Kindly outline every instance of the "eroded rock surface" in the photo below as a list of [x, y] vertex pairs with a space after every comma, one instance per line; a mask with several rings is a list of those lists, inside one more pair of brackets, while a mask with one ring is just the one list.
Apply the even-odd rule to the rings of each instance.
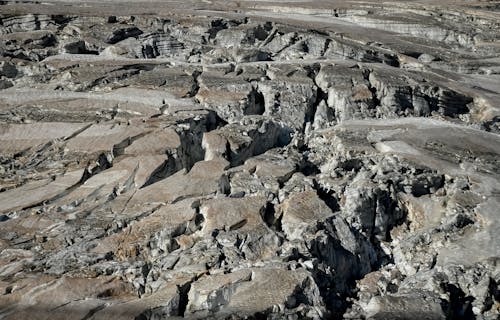
[[0, 319], [485, 319], [498, 319], [500, 312], [500, 104], [500, 6], [497, 1], [263, 1], [98, 1], [0, 1]]

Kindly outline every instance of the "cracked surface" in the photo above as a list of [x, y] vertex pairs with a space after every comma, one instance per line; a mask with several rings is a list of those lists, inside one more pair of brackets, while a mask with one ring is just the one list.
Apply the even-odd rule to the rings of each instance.
[[0, 319], [339, 319], [497, 319], [500, 311], [500, 272], [499, 266], [500, 148], [500, 4], [496, 1], [278, 1], [91, 1], [0, 1]]

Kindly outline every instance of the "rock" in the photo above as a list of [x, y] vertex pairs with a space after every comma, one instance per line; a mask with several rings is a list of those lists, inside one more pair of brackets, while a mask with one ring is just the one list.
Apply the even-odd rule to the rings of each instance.
[[10, 80], [4, 79], [0, 79], [0, 90], [9, 88], [13, 86], [12, 82]]
[[141, 189], [135, 193], [131, 200], [131, 204], [148, 203], [166, 203], [178, 201], [187, 198], [206, 196], [216, 194], [222, 187], [221, 180], [224, 169], [228, 166], [228, 162], [224, 160], [213, 160], [209, 161], [197, 162], [187, 174], [184, 169], [165, 179]]
[[413, 319], [417, 318], [422, 319], [445, 319], [445, 316], [442, 310], [438, 299], [433, 299], [428, 297], [410, 296], [386, 296], [372, 298], [366, 309], [368, 319]]
[[254, 116], [255, 117], [243, 119], [241, 124], [230, 124], [221, 129], [215, 130], [205, 134], [203, 144], [206, 151], [206, 155], [207, 159], [224, 156], [226, 160], [230, 161], [233, 166], [242, 164], [246, 160], [255, 155], [259, 155], [270, 149], [283, 146], [290, 142], [289, 130], [272, 121], [266, 120], [264, 117]]
[[326, 64], [321, 66], [321, 68], [315, 80], [319, 87], [328, 95], [327, 100], [328, 107], [333, 108], [336, 120], [340, 122], [349, 119], [356, 119], [373, 116], [375, 104], [369, 82], [366, 80], [362, 70], [355, 65], [338, 65]]
[[192, 284], [188, 297], [190, 302], [187, 307], [187, 313], [197, 318], [211, 316], [222, 317], [234, 314], [241, 316], [252, 314], [257, 310], [266, 314], [272, 314], [281, 308], [294, 308], [304, 302], [318, 300], [318, 292], [305, 270], [298, 270], [291, 272], [278, 269], [268, 268], [266, 269], [244, 269], [225, 275], [206, 277]]
[[430, 4], [426, 1], [392, 1], [390, 6], [374, 1], [195, 1], [191, 0], [167, 2], [136, 1], [132, 3], [48, 0], [44, 1], [0, 1], [0, 318], [4, 319], [202, 319], [415, 319], [497, 319], [500, 308], [499, 231], [500, 81], [498, 5], [491, 1], [448, 1]]
[[262, 220], [263, 211], [265, 211], [266, 199], [261, 197], [248, 197], [250, 198], [232, 199], [215, 199], [201, 204], [200, 213], [204, 216], [205, 220], [202, 231], [205, 235], [209, 235], [218, 230], [239, 230], [246, 232], [261, 228], [265, 228], [265, 224]]
[[131, 27], [127, 28], [119, 29], [113, 31], [112, 35], [110, 35], [106, 41], [107, 43], [111, 44], [115, 44], [127, 38], [132, 37], [136, 37], [142, 34], [143, 32], [139, 29], [136, 27]]
[[334, 214], [331, 210], [317, 195], [315, 191], [306, 191], [304, 192], [290, 195], [280, 208], [282, 212], [281, 224], [284, 232], [289, 240], [296, 240], [303, 239], [305, 233], [311, 232], [315, 232], [315, 224], [332, 216]]
[[32, 124], [8, 124], [3, 126], [0, 138], [2, 142], [1, 152], [5, 154], [14, 154], [25, 150], [34, 147], [49, 143], [53, 140], [58, 139], [65, 139], [85, 129], [89, 125], [84, 123], [34, 123]]
[[25, 15], [19, 15], [8, 17], [9, 16], [2, 18], [2, 25], [5, 30], [9, 30], [11, 32], [22, 32], [20, 31], [47, 29], [56, 26], [55, 21], [52, 20], [50, 16], [46, 15], [40, 15], [29, 14]]
[[95, 124], [82, 132], [68, 142], [66, 147], [70, 152], [81, 153], [88, 153], [111, 152], [111, 151], [124, 148], [131, 144], [133, 140], [148, 132], [143, 129], [126, 125], [117, 124], [107, 125]]
[[158, 318], [176, 316], [179, 312], [179, 294], [177, 286], [173, 285], [165, 287], [154, 293], [135, 300], [127, 301], [123, 303], [118, 303], [106, 308], [99, 308], [96, 313], [92, 315], [92, 319], [108, 319], [111, 317], [117, 319], [136, 319], [137, 317]]
[[136, 55], [140, 57], [147, 58], [153, 58], [167, 56], [174, 56], [182, 54], [185, 48], [183, 43], [179, 41], [175, 38], [162, 33], [150, 33], [141, 35], [138, 40], [142, 45], [136, 49]]
[[0, 64], [0, 75], [1, 75], [8, 78], [14, 78], [17, 76], [18, 72], [17, 67], [16, 69], [15, 65], [10, 62], [6, 61], [1, 61]]
[[432, 62], [436, 60], [436, 57], [433, 56], [429, 54], [423, 53], [418, 58], [418, 60], [424, 63], [428, 63]]
[[25, 209], [52, 199], [62, 194], [67, 190], [75, 186], [82, 179], [83, 173], [82, 169], [77, 171], [71, 172], [53, 180], [41, 180], [26, 184], [19, 188], [7, 191], [0, 194], [0, 212], [7, 213], [21, 209]]
[[[2, 315], [7, 319], [19, 319], [36, 315], [39, 319], [49, 319], [54, 316], [57, 319], [63, 319], [69, 314], [84, 316], [87, 314], [89, 309], [100, 310], [105, 303], [105, 298], [113, 297], [117, 299], [129, 300], [133, 297], [130, 291], [131, 288], [125, 283], [112, 277], [106, 277], [90, 279], [66, 277], [59, 279], [52, 279], [48, 277], [41, 278], [21, 279], [13, 292], [2, 298], [2, 304], [7, 303], [11, 303], [10, 307], [2, 310]], [[39, 294], [32, 294], [28, 297], [23, 295], [31, 291]]]

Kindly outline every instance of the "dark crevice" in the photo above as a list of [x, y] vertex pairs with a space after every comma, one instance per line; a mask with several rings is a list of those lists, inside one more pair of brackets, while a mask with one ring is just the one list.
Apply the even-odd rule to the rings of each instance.
[[249, 158], [262, 154], [271, 149], [276, 148], [281, 148], [287, 146], [292, 140], [291, 135], [292, 129], [272, 121], [266, 121], [259, 123], [259, 127], [255, 127], [248, 130], [245, 134], [250, 137], [249, 141], [240, 146], [235, 150], [231, 148], [231, 147], [228, 141], [226, 149], [228, 151], [226, 155], [227, 160], [231, 163], [231, 168], [242, 164]]
[[187, 283], [181, 286], [176, 286], [178, 287], [179, 297], [179, 301], [178, 316], [184, 317], [189, 301], [188, 294], [190, 290], [192, 281]]
[[298, 151], [302, 152], [301, 157], [301, 161], [298, 168], [299, 172], [300, 172], [306, 176], [314, 176], [320, 173], [322, 173], [321, 172], [317, 165], [313, 163], [308, 159], [308, 155], [310, 151], [307, 145], [305, 145]]
[[260, 115], [264, 114], [265, 110], [265, 101], [264, 97], [262, 93], [253, 88], [251, 92], [249, 94], [247, 98], [247, 105], [244, 110], [244, 115]]
[[321, 70], [320, 64], [316, 63], [305, 67], [306, 72], [307, 70], [307, 75], [313, 82], [315, 86], [316, 92], [315, 97], [315, 101], [309, 105], [305, 115], [303, 130], [305, 130], [306, 123], [313, 123], [315, 119], [316, 112], [318, 107], [322, 101], [328, 101], [328, 94], [322, 90], [320, 86], [316, 82], [316, 77]]
[[[300, 39], [299, 35], [296, 33], [294, 33], [294, 35], [291, 39], [289, 43], [281, 49], [274, 53], [273, 56], [279, 55], [280, 53], [289, 48], [297, 43]], [[278, 32], [278, 37], [280, 37], [283, 35], [279, 33]]]
[[317, 194], [322, 201], [333, 211], [331, 212], [337, 212], [341, 209], [339, 205], [338, 200], [334, 195], [335, 194], [332, 190], [328, 190], [323, 187], [318, 183], [316, 179], [315, 178], [313, 182], [314, 186], [315, 191], [316, 190]]
[[143, 188], [162, 180], [173, 174], [179, 170], [177, 167], [175, 160], [173, 157], [169, 156], [167, 160], [163, 162], [160, 166], [153, 171], [146, 181], [140, 188]]
[[457, 286], [452, 284], [443, 284], [443, 289], [449, 293], [450, 301], [443, 301], [442, 306], [446, 313], [447, 319], [452, 320], [471, 320], [476, 318], [472, 310], [472, 303], [474, 300], [474, 298], [470, 296], [466, 296], [464, 292]]
[[216, 34], [220, 31], [228, 28], [228, 23], [222, 19], [219, 19], [211, 21], [211, 26], [209, 30], [207, 31], [209, 34], [209, 39], [213, 39], [218, 35]]
[[317, 265], [313, 274], [321, 295], [326, 303], [326, 308], [335, 315], [341, 316], [348, 308], [347, 300], [355, 286], [355, 280], [360, 278], [359, 268], [355, 267], [359, 262], [357, 257], [343, 247], [334, 234], [329, 231], [324, 232], [321, 236], [313, 239], [309, 245], [310, 254], [318, 260]]
[[378, 99], [378, 94], [377, 90], [373, 85], [370, 79], [371, 70], [365, 69], [363, 69], [363, 76], [366, 81], [368, 88], [372, 94], [372, 99], [373, 107], [377, 107], [381, 105], [381, 102], [379, 98]]
[[94, 314], [95, 314], [101, 310], [103, 310], [106, 306], [106, 304], [102, 304], [90, 310], [89, 311], [81, 320], [87, 320], [92, 318]]
[[343, 247], [333, 221], [343, 218], [335, 216], [321, 224], [319, 227], [324, 232], [323, 236], [315, 238], [309, 246], [311, 254], [318, 259], [318, 264], [313, 275], [328, 309], [335, 317], [342, 318], [342, 316], [352, 305], [357, 293], [356, 281], [363, 278], [367, 274], [376, 270], [380, 270], [383, 266], [393, 262], [391, 258], [387, 256], [376, 242], [369, 239], [355, 229], [349, 227], [350, 231], [357, 241], [356, 251], [350, 251]]
[[321, 56], [325, 56], [325, 55], [327, 52], [331, 43], [332, 43], [332, 39], [329, 39], [329, 38], [325, 40], [324, 47], [322, 50]]
[[270, 202], [268, 202], [263, 212], [262, 216], [263, 220], [269, 228], [277, 232], [282, 232], [283, 230], [282, 229], [281, 216], [277, 214], [274, 204]]
[[113, 159], [124, 154], [126, 148], [132, 144], [135, 141], [145, 136], [151, 132], [144, 132], [132, 137], [129, 137], [118, 143], [113, 146], [112, 155]]
[[132, 37], [136, 37], [144, 33], [137, 27], [127, 27], [129, 28], [124, 28], [116, 30], [113, 31], [111, 36], [109, 36], [107, 40], [106, 38], [106, 43], [111, 44], [115, 44], [127, 38]]
[[196, 70], [192, 73], [193, 82], [192, 86], [187, 96], [188, 97], [195, 97], [199, 91], [200, 87], [199, 82], [199, 77], [202, 73], [202, 71]]
[[145, 183], [141, 188], [145, 187], [167, 178], [182, 169], [191, 170], [195, 163], [203, 160], [205, 153], [202, 146], [203, 133], [209, 132], [227, 124], [224, 120], [220, 119], [214, 112], [210, 112], [203, 122], [194, 124], [197, 126], [190, 125], [191, 129], [189, 132], [184, 130], [177, 132], [181, 141], [180, 147], [175, 150], [171, 150], [167, 151], [168, 159], [152, 172]]

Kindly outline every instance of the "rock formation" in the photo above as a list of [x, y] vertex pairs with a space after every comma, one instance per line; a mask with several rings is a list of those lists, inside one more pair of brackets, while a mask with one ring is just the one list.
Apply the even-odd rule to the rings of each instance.
[[51, 1], [0, 1], [0, 319], [484, 319], [498, 319], [500, 311], [500, 3], [496, 1], [235, 1]]

